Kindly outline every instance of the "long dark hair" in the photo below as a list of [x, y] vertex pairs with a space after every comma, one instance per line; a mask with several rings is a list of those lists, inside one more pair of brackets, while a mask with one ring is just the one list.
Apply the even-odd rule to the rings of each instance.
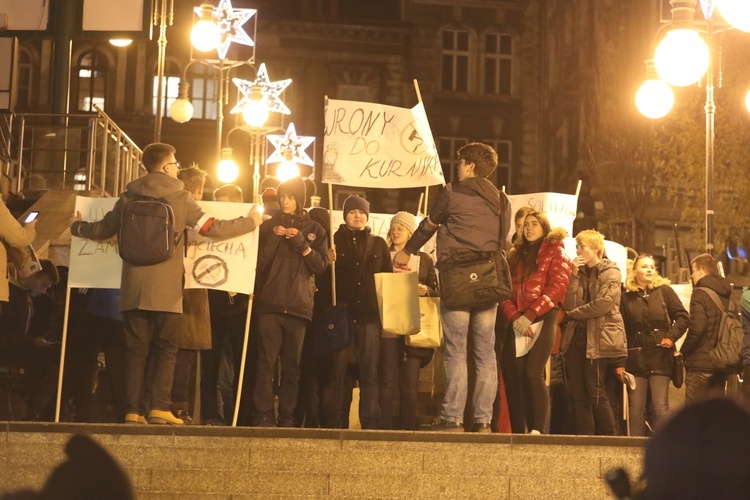
[[529, 217], [534, 217], [538, 220], [543, 231], [542, 237], [532, 243], [526, 240], [525, 233], [521, 230], [521, 244], [515, 247], [509, 254], [508, 261], [511, 272], [515, 272], [517, 266], [520, 261], [522, 269], [522, 281], [526, 279], [535, 273], [538, 267], [536, 261], [542, 241], [549, 235], [551, 228], [549, 220], [545, 214], [541, 212], [534, 211], [529, 213], [524, 221]]

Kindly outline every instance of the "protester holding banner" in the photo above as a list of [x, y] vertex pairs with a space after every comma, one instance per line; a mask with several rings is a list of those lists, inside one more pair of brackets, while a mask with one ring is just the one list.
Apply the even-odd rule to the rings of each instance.
[[29, 223], [22, 225], [14, 218], [0, 196], [0, 312], [2, 312], [3, 304], [9, 301], [8, 268], [8, 257], [6, 249], [6, 245], [21, 248], [28, 246], [33, 242], [36, 236], [35, 227], [37, 221], [35, 220]]
[[657, 425], [669, 414], [669, 404], [668, 395], [675, 363], [675, 343], [686, 331], [691, 318], [678, 297], [670, 285], [670, 281], [658, 274], [653, 256], [641, 254], [635, 258], [629, 278], [626, 283], [626, 292], [622, 298], [621, 310], [627, 335], [628, 353], [626, 368], [628, 372], [635, 376], [635, 388], [628, 388], [630, 436], [645, 436], [644, 416], [646, 409], [646, 403], [650, 399], [654, 412], [653, 425]]
[[[408, 430], [417, 430], [417, 399], [419, 370], [430, 362], [434, 353], [434, 349], [407, 346], [403, 335], [394, 335], [383, 332], [380, 348], [379, 379], [380, 405], [382, 420], [381, 425], [383, 429], [394, 429], [392, 415], [395, 395], [398, 394], [400, 403], [399, 424], [397, 428]], [[417, 272], [419, 279], [418, 291], [420, 296], [437, 296], [437, 280], [434, 264], [429, 255], [422, 251], [405, 267], [394, 266], [394, 272]], [[398, 212], [392, 217], [387, 239], [392, 256], [403, 248], [416, 229], [417, 225], [415, 216], [408, 212]]]
[[[176, 356], [174, 378], [171, 396], [172, 400], [171, 408], [174, 415], [189, 424], [193, 424], [189, 398], [191, 377], [199, 358], [200, 351], [211, 349], [211, 329], [208, 296], [208, 290], [204, 288], [183, 290], [183, 313], [180, 317], [180, 325], [177, 338], [178, 351]], [[178, 179], [184, 183], [185, 190], [191, 193], [196, 200], [202, 200], [206, 176], [206, 172], [196, 167], [192, 167], [178, 171]]]
[[[444, 273], [446, 263], [451, 256], [464, 250], [483, 252], [496, 252], [503, 247], [510, 225], [509, 200], [486, 178], [497, 168], [497, 154], [490, 146], [478, 143], [471, 143], [459, 149], [458, 183], [447, 185], [437, 198], [428, 217], [424, 219], [406, 245], [394, 258], [395, 264], [402, 266], [408, 263], [410, 255], [416, 254], [434, 233], [438, 231], [437, 248], [437, 268]], [[473, 396], [473, 415], [470, 430], [477, 432], [491, 432], [490, 425], [498, 380], [494, 346], [495, 336], [494, 330], [498, 304], [487, 307], [462, 310], [450, 310], [441, 301], [441, 321], [444, 328], [446, 389], [439, 417], [432, 426], [433, 431], [463, 432], [464, 411], [468, 395], [467, 343], [470, 336], [473, 342], [473, 365], [477, 374]], [[441, 284], [441, 294], [447, 293], [446, 287]]]
[[576, 251], [578, 256], [573, 263], [572, 276], [565, 300], [564, 308], [571, 321], [567, 325], [562, 342], [567, 380], [573, 403], [575, 430], [578, 435], [615, 435], [617, 431], [613, 411], [605, 389], [605, 377], [608, 370], [614, 367], [618, 377], [624, 382], [624, 369], [627, 352], [627, 345], [623, 321], [620, 311], [622, 276], [616, 264], [604, 256], [604, 236], [595, 230], [585, 230], [576, 235]]
[[[367, 225], [370, 209], [369, 202], [360, 196], [352, 195], [344, 201], [343, 210], [345, 223], [341, 225], [334, 235], [336, 271], [336, 302], [348, 304], [354, 326], [351, 342], [355, 350], [359, 373], [360, 395], [360, 422], [363, 429], [380, 429], [380, 415], [378, 389], [378, 366], [381, 332], [382, 331], [374, 279], [374, 274], [393, 271], [388, 245], [383, 238], [370, 234], [370, 229]], [[345, 348], [331, 356], [329, 377], [322, 392], [321, 411], [321, 423], [327, 427], [341, 428], [341, 404], [343, 397], [344, 381], [349, 362], [349, 349]]]
[[[549, 221], [545, 214], [532, 211], [525, 217], [520, 237], [508, 255], [508, 262], [511, 270], [513, 290], [511, 299], [501, 302], [500, 307], [510, 326], [507, 330], [503, 352], [514, 356], [504, 355], [501, 367], [503, 371], [513, 433], [529, 432], [537, 435], [545, 432], [549, 411], [549, 397], [545, 377], [545, 368], [553, 346], [557, 324], [557, 312], [559, 304], [563, 302], [570, 281], [571, 265], [565, 253], [563, 241], [567, 234], [562, 228], [551, 229]], [[516, 338], [533, 344], [527, 353], [515, 352]], [[512, 370], [516, 370], [517, 377], [504, 375]]]
[[[322, 273], [328, 265], [326, 233], [318, 223], [309, 218], [305, 210], [306, 194], [304, 182], [300, 177], [295, 177], [279, 185], [277, 189], [281, 211], [263, 223], [260, 229], [259, 255], [257, 267], [264, 271], [256, 293], [256, 301], [258, 325], [258, 356], [253, 391], [253, 410], [252, 425], [267, 427], [294, 427], [293, 415], [297, 402], [300, 373], [300, 362], [307, 323], [312, 320], [315, 287], [315, 274]], [[274, 412], [274, 395], [273, 386], [277, 357], [281, 364], [281, 373], [278, 395], [278, 420]]]
[[[204, 213], [190, 193], [183, 189], [183, 183], [176, 178], [180, 163], [175, 160], [175, 149], [168, 144], [154, 143], [144, 148], [142, 162], [148, 174], [129, 183], [112, 210], [97, 222], [82, 222], [80, 213], [70, 227], [73, 236], [96, 240], [108, 239], [118, 234], [125, 205], [146, 198], [164, 200], [171, 209], [176, 237], [173, 253], [164, 261], [149, 265], [138, 265], [123, 260], [122, 271], [120, 309], [124, 314], [127, 350], [127, 408], [126, 423], [146, 423], [143, 395], [146, 363], [153, 343], [155, 364], [151, 395], [152, 399], [148, 422], [159, 424], [183, 424], [171, 412], [171, 394], [176, 351], [176, 338], [182, 306], [184, 271], [183, 261], [185, 241], [182, 235], [186, 227], [194, 227], [200, 234], [214, 238], [227, 238], [253, 231], [260, 222], [260, 215], [253, 210], [248, 216], [226, 221], [215, 219]], [[145, 248], [151, 242], [143, 241]]]

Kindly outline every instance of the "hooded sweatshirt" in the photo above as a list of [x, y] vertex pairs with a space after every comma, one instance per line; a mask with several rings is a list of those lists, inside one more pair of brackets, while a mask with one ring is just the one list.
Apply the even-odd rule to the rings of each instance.
[[[311, 320], [313, 309], [313, 301], [316, 288], [314, 275], [323, 272], [328, 265], [327, 248], [327, 235], [324, 229], [307, 215], [303, 208], [306, 197], [304, 183], [300, 178], [296, 177], [280, 185], [278, 189], [279, 196], [285, 194], [294, 196], [296, 203], [296, 210], [294, 214], [278, 213], [261, 225], [259, 240], [259, 251], [257, 268], [259, 292], [255, 294], [259, 314], [285, 314]], [[299, 229], [299, 234], [294, 238], [276, 235], [272, 229], [277, 226]], [[310, 252], [303, 256], [309, 247]]]
[[[124, 205], [141, 197], [148, 197], [165, 200], [174, 211], [174, 231], [181, 234], [187, 227], [193, 227], [202, 235], [218, 239], [230, 238], [253, 231], [256, 223], [250, 218], [239, 217], [229, 220], [215, 219], [204, 213], [190, 193], [184, 190], [183, 182], [160, 172], [152, 172], [129, 183], [112, 210], [106, 214], [102, 220], [95, 222], [75, 221], [71, 227], [71, 234], [94, 240], [105, 240], [114, 236], [118, 233]], [[178, 239], [173, 255], [163, 262], [147, 266], [136, 266], [123, 261], [121, 282], [120, 311], [143, 310], [182, 313], [184, 271], [184, 237]]]
[[437, 230], [437, 264], [438, 270], [451, 255], [460, 250], [470, 250], [486, 252], [495, 252], [502, 247], [510, 226], [510, 204], [504, 193], [499, 192], [491, 182], [486, 179], [478, 177], [470, 177], [459, 183], [449, 183], [437, 198], [431, 210], [429, 217], [424, 219], [405, 247], [407, 253], [415, 255]]

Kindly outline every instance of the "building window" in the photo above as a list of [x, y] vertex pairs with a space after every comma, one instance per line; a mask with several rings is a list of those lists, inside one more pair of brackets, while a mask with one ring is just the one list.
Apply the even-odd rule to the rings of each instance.
[[339, 99], [362, 102], [370, 102], [370, 89], [368, 85], [339, 84], [338, 86], [337, 95]]
[[189, 77], [190, 83], [190, 98], [194, 108], [193, 119], [200, 119], [215, 120], [217, 117], [217, 81], [213, 74], [211, 69], [202, 64], [192, 65]]
[[77, 78], [77, 109], [81, 111], [93, 112], [96, 104], [100, 109], [104, 109], [106, 98], [108, 63], [104, 55], [94, 51], [83, 53], [74, 71]]
[[468, 92], [469, 68], [469, 61], [470, 57], [469, 46], [469, 35], [468, 31], [460, 30], [444, 30], [442, 40], [442, 91], [464, 92]]
[[32, 60], [27, 50], [21, 47], [18, 54], [17, 92], [17, 96], [16, 105], [18, 109], [32, 109], [32, 104], [31, 100], [32, 96], [32, 82], [34, 82], [34, 76]]
[[512, 88], [512, 74], [513, 42], [511, 35], [495, 33], [490, 33], [485, 36], [484, 71], [484, 90], [485, 94], [494, 95], [510, 95]]
[[[180, 72], [177, 64], [172, 61], [166, 61], [164, 76], [163, 80], [164, 84], [162, 99], [163, 99], [163, 117], [170, 117], [169, 109], [171, 105], [178, 96], [178, 87], [180, 80], [179, 76]], [[155, 115], [157, 111], [158, 87], [158, 76], [153, 76], [152, 99], [152, 113]], [[156, 73], [156, 67], [153, 72]]]
[[496, 152], [498, 156], [498, 166], [495, 172], [489, 178], [499, 190], [504, 186], [507, 193], [510, 189], [510, 183], [511, 181], [510, 172], [512, 160], [512, 142], [505, 140], [484, 139], [482, 142], [491, 146]]
[[457, 168], [460, 162], [458, 158], [458, 150], [469, 142], [467, 138], [449, 137], [441, 137], [438, 141], [438, 151], [446, 181], [453, 182], [458, 180], [457, 172]]

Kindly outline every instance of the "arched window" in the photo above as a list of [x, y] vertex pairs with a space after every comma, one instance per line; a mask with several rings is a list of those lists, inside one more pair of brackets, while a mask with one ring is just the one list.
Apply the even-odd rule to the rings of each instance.
[[[178, 87], [180, 80], [181, 71], [177, 63], [171, 60], [167, 60], [165, 66], [164, 77], [163, 79], [164, 85], [162, 97], [163, 101], [163, 117], [170, 117], [169, 110], [170, 106], [178, 96]], [[156, 67], [154, 65], [152, 95], [152, 111], [155, 116], [157, 110], [158, 88], [158, 79]]]
[[34, 69], [33, 60], [28, 50], [23, 47], [19, 47], [18, 58], [17, 93], [16, 108], [22, 110], [27, 110], [32, 108], [32, 86], [34, 81]]
[[103, 110], [105, 106], [108, 72], [108, 62], [105, 56], [98, 52], [94, 51], [90, 51], [85, 53], [80, 57], [74, 70], [77, 82], [77, 110], [90, 112], [95, 111], [93, 106], [96, 105]]
[[194, 107], [193, 119], [206, 119], [213, 120], [217, 118], [217, 78], [216, 71], [202, 64], [193, 64], [190, 68], [188, 78], [190, 85], [190, 95], [191, 101]]

